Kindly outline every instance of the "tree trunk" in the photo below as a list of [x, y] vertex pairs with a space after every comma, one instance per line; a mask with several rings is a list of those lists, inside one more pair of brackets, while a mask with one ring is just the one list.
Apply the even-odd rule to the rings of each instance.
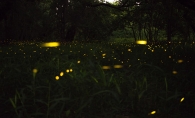
[[60, 2], [59, 8], [61, 8], [61, 11], [59, 15], [60, 15], [60, 19], [61, 23], [60, 21], [60, 27], [59, 25], [60, 29], [60, 40], [63, 41], [65, 40], [65, 32], [67, 20], [68, 12], [68, 8], [67, 10], [68, 6], [68, 0], [63, 0], [61, 4]]
[[66, 36], [65, 38], [66, 42], [72, 42], [74, 39], [76, 32], [76, 27], [75, 26], [71, 26], [67, 31]]
[[164, 7], [166, 8], [166, 12], [164, 13], [166, 13], [165, 18], [167, 27], [166, 25], [167, 42], [171, 41], [172, 35], [172, 18], [171, 20], [172, 16], [172, 5], [171, 7], [172, 1], [170, 0], [166, 0], [162, 3], [164, 3]]
[[168, 42], [171, 41], [171, 34], [172, 36], [171, 29], [171, 25], [169, 21], [167, 21], [167, 27], [166, 31], [167, 35], [167, 40]]
[[135, 33], [133, 26], [131, 26], [131, 28], [133, 32], [134, 40], [137, 41], [137, 39]]

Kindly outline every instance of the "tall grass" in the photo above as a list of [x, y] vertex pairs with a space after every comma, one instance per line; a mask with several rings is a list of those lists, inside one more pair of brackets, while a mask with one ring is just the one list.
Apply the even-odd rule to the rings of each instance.
[[[194, 70], [194, 57], [188, 51], [194, 52], [194, 45], [189, 45], [185, 48], [177, 43], [170, 46], [164, 45], [144, 45], [109, 43], [72, 43], [53, 48], [46, 48], [35, 45], [31, 46], [5, 47], [1, 49], [1, 65], [0, 72], [1, 78], [0, 83], [1, 93], [1, 117], [38, 118], [86, 118], [126, 118], [140, 118], [144, 117], [173, 118], [192, 116], [195, 109], [194, 94], [193, 88], [195, 75], [193, 74]], [[184, 97], [184, 101], [180, 100]]]

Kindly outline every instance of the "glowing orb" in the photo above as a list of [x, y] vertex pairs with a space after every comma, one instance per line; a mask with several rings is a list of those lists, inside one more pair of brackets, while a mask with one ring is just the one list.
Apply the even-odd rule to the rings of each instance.
[[147, 41], [143, 40], [139, 40], [135, 42], [137, 43], [136, 44], [146, 45], [147, 43]]

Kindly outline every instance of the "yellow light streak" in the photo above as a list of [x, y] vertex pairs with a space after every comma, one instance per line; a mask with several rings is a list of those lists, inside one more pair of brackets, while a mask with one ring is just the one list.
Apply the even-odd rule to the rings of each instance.
[[149, 113], [147, 114], [150, 115], [156, 114], [156, 111], [153, 111]]
[[123, 68], [123, 66], [121, 65], [114, 65], [114, 68]]
[[177, 71], [172, 71], [173, 74], [177, 74]]
[[60, 76], [63, 76], [65, 74], [62, 72], [61, 71]]
[[60, 43], [58, 42], [49, 42], [45, 43], [43, 43], [42, 42], [41, 47], [55, 47], [60, 46]]
[[147, 43], [147, 41], [143, 40], [138, 40], [140, 41], [136, 41], [136, 44], [146, 45]]
[[184, 98], [185, 97], [181, 98], [180, 102], [183, 102], [184, 100]]
[[103, 57], [107, 55], [105, 53], [101, 55], [103, 56]]
[[182, 60], [178, 60], [178, 63], [182, 63], [184, 61]]
[[102, 69], [111, 69], [111, 67], [109, 66], [102, 66]]

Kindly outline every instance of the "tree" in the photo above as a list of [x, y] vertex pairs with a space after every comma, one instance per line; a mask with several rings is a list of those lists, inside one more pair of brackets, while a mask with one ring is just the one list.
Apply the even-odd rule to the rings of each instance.
[[[75, 37], [85, 39], [98, 39], [105, 38], [108, 33], [110, 33], [109, 31], [110, 29], [108, 28], [110, 25], [112, 19], [111, 18], [110, 9], [102, 6], [96, 7], [89, 6], [89, 4], [95, 3], [99, 3], [99, 1], [89, 0], [77, 1], [79, 0], [71, 0], [69, 3], [67, 0], [63, 1], [65, 0], [61, 1], [56, 1], [57, 5], [57, 17], [59, 25], [58, 25], [60, 29], [61, 41], [71, 42], [73, 41]], [[65, 4], [66, 2], [66, 6]]]
[[[5, 1], [1, 2], [0, 9], [4, 12], [1, 12], [2, 15], [0, 19], [1, 24], [1, 36], [3, 37], [2, 40], [4, 41], [8, 39], [14, 40], [18, 41], [19, 40], [25, 41], [23, 40], [32, 40], [44, 37], [46, 36], [52, 32], [52, 23], [50, 20], [50, 8], [51, 0], [38, 1], [34, 0], [17, 0], [13, 1], [9, 0], [11, 1]], [[43, 3], [44, 1], [44, 5]]]

